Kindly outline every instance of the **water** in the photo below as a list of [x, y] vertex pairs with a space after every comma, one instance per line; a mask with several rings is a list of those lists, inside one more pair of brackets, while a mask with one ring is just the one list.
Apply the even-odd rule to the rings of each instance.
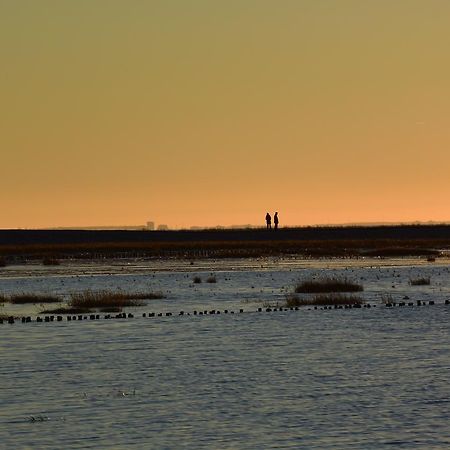
[[[450, 308], [442, 303], [449, 295], [448, 264], [425, 265], [420, 261], [387, 261], [380, 266], [370, 262], [311, 261], [307, 263], [265, 261], [250, 268], [247, 262], [227, 267], [218, 263], [214, 268], [218, 281], [216, 285], [192, 286], [193, 274], [207, 275], [211, 271], [188, 267], [172, 267], [170, 271], [132, 269], [124, 274], [105, 266], [111, 275], [87, 273], [77, 279], [71, 267], [33, 276], [20, 274], [17, 269], [1, 278], [2, 293], [34, 289], [66, 292], [79, 286], [151, 287], [164, 289], [168, 297], [143, 309], [190, 311], [192, 307], [245, 308], [245, 314], [143, 318], [115, 321], [37, 323], [0, 326], [0, 448], [153, 448], [158, 449], [353, 448], [357, 449], [402, 448], [444, 449], [450, 447], [450, 391], [448, 380], [450, 349], [448, 344]], [[363, 278], [365, 299], [377, 302], [378, 308], [343, 310], [310, 310], [264, 313], [255, 312], [261, 301], [279, 301], [297, 279], [322, 273], [347, 275], [355, 280]], [[378, 301], [384, 291], [396, 297], [435, 299], [436, 306], [385, 308]], [[415, 287], [408, 285], [408, 276], [431, 275], [432, 285]]]

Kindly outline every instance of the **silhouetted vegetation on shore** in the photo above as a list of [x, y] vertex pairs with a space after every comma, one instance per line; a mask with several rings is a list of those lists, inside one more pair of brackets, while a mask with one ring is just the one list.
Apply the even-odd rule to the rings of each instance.
[[110, 231], [8, 230], [0, 230], [0, 258], [8, 258], [8, 262], [34, 260], [38, 260], [58, 263], [65, 258], [88, 259], [119, 258], [239, 258], [296, 255], [307, 258], [328, 257], [372, 257], [421, 256], [432, 258], [439, 256], [441, 249], [450, 249], [450, 226], [436, 226], [358, 227], [310, 227], [291, 229], [281, 229], [276, 232], [257, 229], [251, 230], [220, 230], [152, 232]]
[[[255, 242], [241, 241], [236, 242], [222, 241], [211, 242], [153, 243], [129, 243], [59, 244], [12, 246], [0, 246], [0, 252], [19, 262], [30, 260], [42, 260], [46, 253], [58, 253], [58, 260], [67, 259], [84, 259], [159, 258], [180, 258], [184, 259], [203, 258], [246, 258], [287, 256], [295, 255], [307, 258], [334, 257], [368, 257], [419, 256], [440, 255], [439, 248], [450, 247], [450, 243], [422, 241], [401, 242], [395, 247], [383, 241], [314, 241], [300, 242], [282, 241]], [[366, 248], [371, 248], [370, 253]]]

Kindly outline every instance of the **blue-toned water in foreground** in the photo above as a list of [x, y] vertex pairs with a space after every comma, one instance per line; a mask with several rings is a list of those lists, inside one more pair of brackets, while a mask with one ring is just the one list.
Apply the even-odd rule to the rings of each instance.
[[[244, 304], [245, 313], [198, 316], [182, 316], [93, 321], [0, 325], [0, 448], [68, 449], [72, 448], [237, 449], [296, 448], [316, 449], [444, 449], [450, 447], [450, 347], [449, 342], [450, 306], [438, 302], [433, 306], [386, 308], [380, 304], [370, 309], [255, 312], [257, 305]], [[434, 298], [441, 301], [446, 294], [446, 279], [443, 274]]]

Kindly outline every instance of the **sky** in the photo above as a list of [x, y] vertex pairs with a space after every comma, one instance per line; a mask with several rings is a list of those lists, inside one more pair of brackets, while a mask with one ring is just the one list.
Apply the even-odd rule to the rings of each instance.
[[33, 228], [63, 226], [130, 225], [153, 221], [179, 227], [264, 223], [265, 212], [279, 212], [281, 226], [358, 222], [450, 221], [450, 57], [450, 2], [446, 0], [153, 0], [0, 0], [0, 228]]

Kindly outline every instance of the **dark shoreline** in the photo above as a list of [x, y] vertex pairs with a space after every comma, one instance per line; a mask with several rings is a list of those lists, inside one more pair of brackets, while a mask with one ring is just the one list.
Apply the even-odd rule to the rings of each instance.
[[292, 241], [325, 240], [359, 240], [376, 239], [409, 240], [413, 239], [430, 240], [450, 240], [450, 225], [387, 225], [385, 226], [358, 226], [282, 228], [276, 231], [263, 228], [247, 229], [222, 229], [151, 231], [139, 230], [26, 230], [20, 229], [0, 230], [0, 246], [9, 245], [70, 244], [78, 244], [116, 242], [184, 242], [233, 241], [249, 242], [254, 241]]
[[310, 257], [407, 256], [438, 256], [441, 249], [450, 250], [450, 225], [406, 225], [404, 226], [376, 226], [283, 228], [277, 231], [261, 229], [226, 230], [172, 231], [89, 230], [0, 230], [0, 257], [7, 261], [19, 259], [23, 260], [49, 257], [60, 258], [81, 258], [85, 259], [137, 257], [220, 258], [295, 255]]

